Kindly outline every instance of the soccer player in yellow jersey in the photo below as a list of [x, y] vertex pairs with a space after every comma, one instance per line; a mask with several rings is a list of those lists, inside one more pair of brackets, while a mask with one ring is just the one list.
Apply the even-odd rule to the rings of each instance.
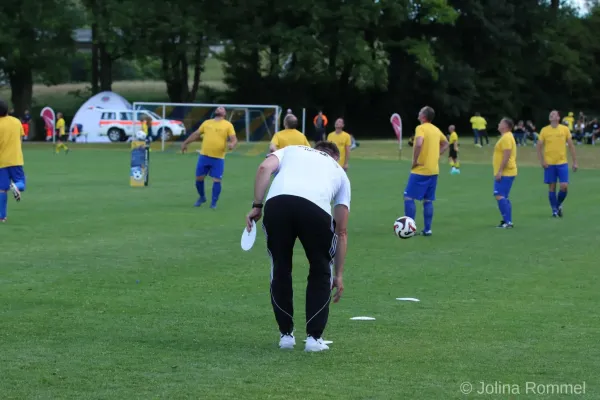
[[494, 189], [494, 193], [502, 218], [498, 228], [508, 229], [513, 228], [512, 215], [512, 206], [509, 197], [512, 186], [517, 175], [517, 166], [516, 162], [517, 154], [517, 146], [512, 131], [515, 122], [508, 118], [503, 118], [498, 125], [498, 130], [501, 136], [494, 148], [493, 157]]
[[449, 143], [449, 154], [450, 166], [452, 167], [451, 172], [454, 173], [460, 173], [460, 163], [458, 157], [458, 136], [455, 129], [455, 125], [450, 125], [448, 129], [449, 133], [450, 133], [448, 141]]
[[55, 127], [57, 139], [56, 150], [57, 155], [61, 149], [64, 149], [66, 154], [70, 151], [66, 144], [68, 140], [68, 135], [66, 132], [66, 126], [64, 118], [62, 113], [57, 113], [57, 119]]
[[344, 121], [342, 118], [338, 118], [335, 122], [335, 131], [330, 133], [327, 138], [327, 141], [332, 142], [337, 145], [340, 155], [338, 162], [341, 167], [346, 171], [348, 170], [348, 162], [352, 144], [352, 140], [351, 135], [344, 131]]
[[575, 121], [574, 114], [573, 112], [569, 112], [567, 116], [562, 119], [562, 121], [569, 129], [571, 131], [573, 130]]
[[181, 148], [182, 152], [186, 151], [189, 144], [203, 136], [203, 141], [196, 169], [196, 186], [199, 198], [193, 206], [198, 207], [206, 202], [204, 179], [207, 173], [213, 180], [211, 209], [215, 209], [221, 192], [221, 183], [224, 171], [224, 161], [226, 149], [232, 150], [237, 145], [237, 138], [233, 125], [225, 119], [226, 111], [224, 107], [218, 107], [214, 113], [214, 118], [203, 122], [199, 128], [193, 133], [182, 143]]
[[[549, 201], [552, 211], [552, 217], [563, 217], [563, 211], [562, 205], [567, 196], [569, 177], [569, 167], [566, 152], [567, 144], [571, 154], [573, 172], [576, 172], [578, 167], [574, 146], [571, 133], [568, 127], [560, 124], [560, 116], [558, 111], [554, 110], [549, 115], [550, 124], [542, 129], [538, 138], [537, 151], [538, 157], [541, 164], [544, 169], [544, 183], [549, 184]], [[556, 184], [557, 180], [561, 186], [557, 198], [556, 189]]]
[[[479, 112], [476, 112], [474, 116], [470, 120], [472, 127], [474, 135], [474, 142], [477, 147], [482, 147], [483, 143], [483, 136], [485, 135], [487, 140], [487, 135], [485, 131], [487, 126], [487, 121], [483, 118]], [[489, 145], [489, 138], [488, 143]]]
[[7, 216], [7, 194], [9, 189], [12, 189], [14, 197], [19, 202], [21, 198], [21, 192], [25, 190], [25, 177], [23, 169], [23, 157], [21, 139], [24, 133], [21, 122], [17, 119], [8, 115], [8, 106], [4, 101], [0, 100], [0, 223], [5, 223]]
[[285, 129], [276, 133], [273, 137], [269, 146], [269, 149], [271, 153], [288, 146], [299, 145], [310, 147], [310, 145], [305, 135], [296, 129], [298, 124], [297, 118], [292, 114], [287, 114], [283, 122]]
[[405, 215], [415, 220], [416, 212], [415, 200], [423, 201], [424, 225], [424, 229], [421, 234], [424, 236], [432, 236], [431, 228], [433, 216], [433, 203], [435, 196], [439, 171], [439, 160], [440, 156], [448, 147], [448, 142], [444, 134], [435, 126], [431, 123], [436, 115], [432, 107], [426, 106], [419, 111], [418, 118], [421, 124], [416, 128], [411, 173], [404, 194], [404, 203]]

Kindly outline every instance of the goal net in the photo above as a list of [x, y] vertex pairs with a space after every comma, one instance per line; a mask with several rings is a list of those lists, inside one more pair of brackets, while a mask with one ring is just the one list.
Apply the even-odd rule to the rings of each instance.
[[196, 130], [205, 121], [214, 117], [214, 113], [218, 106], [223, 106], [226, 110], [226, 119], [233, 124], [238, 140], [242, 142], [262, 142], [269, 141], [275, 133], [281, 129], [283, 116], [281, 107], [274, 105], [223, 104], [178, 103], [134, 102], [133, 107], [136, 120], [151, 120], [151, 134], [155, 140], [161, 140], [163, 151], [173, 142], [179, 142], [183, 140]]

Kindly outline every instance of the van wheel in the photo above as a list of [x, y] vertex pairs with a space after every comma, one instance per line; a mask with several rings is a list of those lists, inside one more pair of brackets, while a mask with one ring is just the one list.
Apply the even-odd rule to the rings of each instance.
[[158, 137], [164, 139], [164, 141], [168, 141], [172, 139], [173, 138], [173, 134], [170, 128], [160, 128], [158, 132]]
[[125, 135], [123, 131], [117, 128], [112, 128], [108, 131], [107, 135], [110, 141], [113, 142], [120, 142], [125, 140], [126, 139]]

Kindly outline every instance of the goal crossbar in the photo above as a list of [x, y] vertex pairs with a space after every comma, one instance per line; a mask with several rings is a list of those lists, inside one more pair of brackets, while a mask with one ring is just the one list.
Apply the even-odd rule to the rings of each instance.
[[[162, 118], [166, 118], [166, 107], [176, 107], [199, 108], [197, 107], [211, 108], [224, 107], [232, 111], [244, 111], [246, 122], [246, 140], [250, 142], [250, 132], [249, 128], [250, 110], [257, 109], [270, 109], [274, 110], [274, 124], [275, 132], [279, 131], [279, 127], [282, 108], [277, 105], [251, 104], [231, 104], [209, 103], [185, 103], [151, 102], [143, 102], [140, 101], [132, 103], [133, 111], [143, 110], [143, 107], [162, 107]], [[264, 115], [262, 119], [266, 122]], [[163, 141], [163, 150], [164, 148], [164, 139]]]

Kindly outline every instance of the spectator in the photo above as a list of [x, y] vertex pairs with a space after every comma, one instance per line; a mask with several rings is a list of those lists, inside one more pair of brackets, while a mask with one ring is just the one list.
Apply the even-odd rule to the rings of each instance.
[[521, 120], [520, 120], [514, 130], [514, 137], [517, 144], [517, 146], [523, 146], [525, 143], [525, 138], [526, 132], [524, 124], [525, 123]]
[[573, 112], [569, 112], [568, 115], [563, 118], [562, 123], [568, 127], [571, 132], [573, 131], [574, 123], [575, 121]]
[[534, 146], [537, 145], [538, 138], [538, 134], [535, 126], [530, 119], [526, 123], [525, 127], [526, 135], [526, 140], [528, 139], [532, 141]]
[[600, 134], [600, 126], [596, 117], [590, 123], [588, 126], [588, 129], [586, 129], [591, 137], [591, 145], [595, 145], [597, 139], [599, 138]]
[[325, 141], [326, 139], [326, 127], [328, 123], [328, 120], [321, 110], [320, 110], [313, 120], [314, 128], [315, 126], [316, 141]]
[[30, 130], [30, 126], [31, 116], [29, 110], [25, 110], [23, 118], [21, 118], [21, 122], [23, 127], [24, 133], [24, 135], [23, 140], [27, 141]]
[[583, 111], [580, 111], [579, 115], [579, 119], [580, 121], [583, 120], [583, 123], [586, 124], [587, 124], [587, 118]]
[[581, 145], [584, 137], [585, 129], [585, 122], [584, 117], [581, 116], [581, 114], [580, 114], [580, 118], [578, 122], [575, 125], [573, 133], [573, 137], [577, 142], [578, 145]]

